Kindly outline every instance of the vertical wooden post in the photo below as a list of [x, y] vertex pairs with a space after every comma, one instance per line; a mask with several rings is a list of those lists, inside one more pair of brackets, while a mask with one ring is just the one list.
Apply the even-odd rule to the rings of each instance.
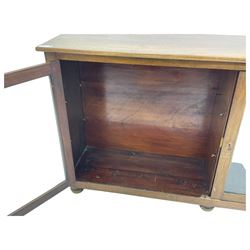
[[62, 153], [65, 172], [66, 178], [71, 187], [75, 181], [75, 175], [73, 157], [71, 142], [69, 128], [67, 112], [66, 104], [63, 85], [60, 64], [59, 60], [50, 62], [51, 68], [51, 84], [54, 103], [56, 113], [57, 123], [61, 145], [61, 149]]

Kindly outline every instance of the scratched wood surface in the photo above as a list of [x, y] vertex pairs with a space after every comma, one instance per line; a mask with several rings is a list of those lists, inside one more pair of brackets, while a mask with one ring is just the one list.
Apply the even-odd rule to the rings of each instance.
[[221, 73], [219, 71], [190, 69], [184, 69], [157, 67], [89, 63], [83, 63], [80, 65], [81, 75], [81, 81], [83, 85], [84, 92], [83, 97], [85, 105], [86, 125], [86, 135], [87, 145], [102, 148], [116, 148], [135, 151], [169, 155], [203, 158], [207, 156], [207, 144], [214, 98], [216, 93], [217, 84]]
[[106, 150], [93, 148], [89, 148], [85, 153], [82, 158], [77, 169], [77, 181], [87, 181], [89, 182], [123, 186], [155, 191], [174, 193], [196, 196], [200, 196], [207, 193], [207, 180], [206, 171], [204, 171], [204, 161], [198, 159], [162, 156], [142, 153], [131, 154], [130, 152], [122, 150]]

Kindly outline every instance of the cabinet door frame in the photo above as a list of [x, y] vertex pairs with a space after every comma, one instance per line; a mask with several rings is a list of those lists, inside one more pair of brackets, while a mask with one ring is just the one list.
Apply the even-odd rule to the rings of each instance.
[[29, 81], [48, 76], [50, 77], [52, 93], [53, 97], [56, 116], [59, 135], [64, 168], [65, 174], [66, 179], [54, 187], [30, 202], [10, 214], [11, 216], [16, 215], [24, 215], [31, 211], [51, 198], [69, 186], [74, 184], [75, 180], [75, 175], [73, 158], [71, 142], [69, 128], [67, 112], [66, 104], [65, 100], [63, 84], [61, 72], [60, 61], [56, 60], [53, 61], [18, 70], [10, 72], [4, 74], [4, 87], [6, 88]]

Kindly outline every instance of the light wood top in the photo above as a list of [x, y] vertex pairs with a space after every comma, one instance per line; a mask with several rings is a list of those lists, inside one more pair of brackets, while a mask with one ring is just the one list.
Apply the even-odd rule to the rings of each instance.
[[245, 36], [206, 35], [60, 35], [38, 46], [35, 50], [47, 52], [65, 53], [101, 56], [124, 57], [159, 59], [186, 60], [195, 61], [226, 62], [241, 63], [245, 63]]

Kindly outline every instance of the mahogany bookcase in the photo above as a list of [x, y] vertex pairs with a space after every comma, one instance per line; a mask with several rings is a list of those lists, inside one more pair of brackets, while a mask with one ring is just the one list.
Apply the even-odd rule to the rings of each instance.
[[45, 52], [46, 63], [5, 74], [5, 88], [41, 77], [50, 76], [51, 84], [65, 170], [66, 180], [39, 197], [15, 211], [10, 215], [24, 215], [69, 186], [76, 193], [86, 189], [100, 190], [197, 204], [207, 211], [215, 207], [245, 209], [245, 176], [243, 167], [235, 164], [231, 165], [231, 160], [245, 105], [245, 72], [246, 68], [245, 49], [245, 37], [238, 36], [192, 35], [60, 35], [37, 47], [36, 50]]

